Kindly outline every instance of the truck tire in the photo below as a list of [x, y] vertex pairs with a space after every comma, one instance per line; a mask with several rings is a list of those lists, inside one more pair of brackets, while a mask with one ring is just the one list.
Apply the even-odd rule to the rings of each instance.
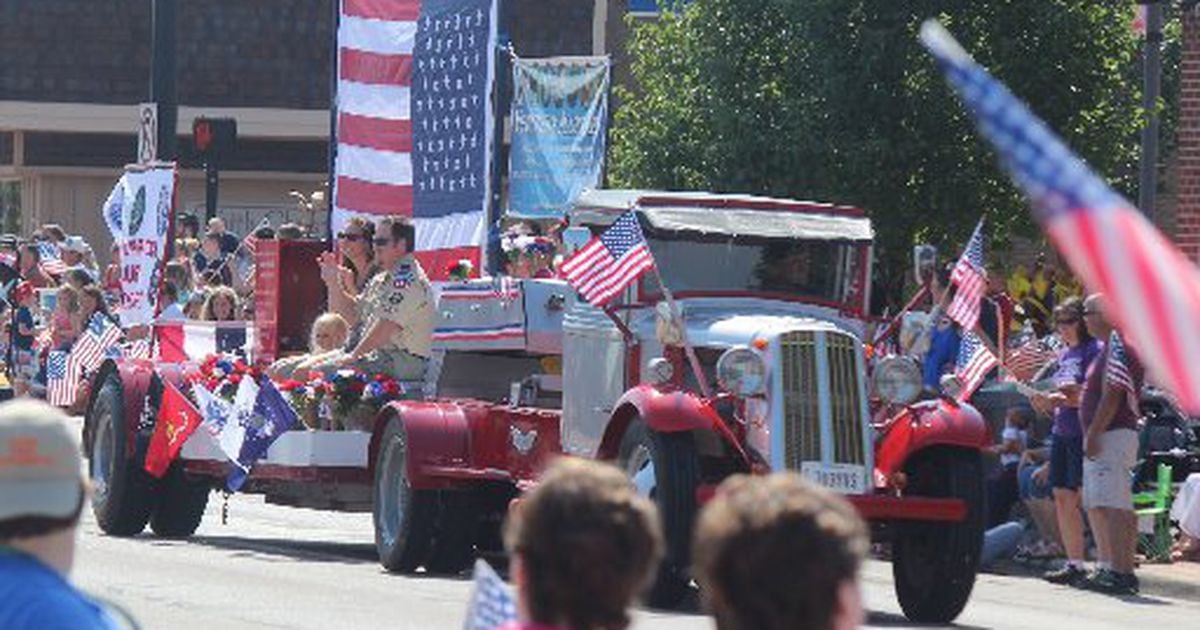
[[657, 505], [663, 529], [665, 554], [647, 601], [650, 606], [669, 609], [679, 607], [691, 591], [690, 564], [692, 533], [697, 512], [696, 491], [699, 481], [699, 458], [691, 432], [661, 433], [649, 429], [640, 418], [634, 418], [622, 439], [618, 453], [619, 462], [641, 492], [645, 492]]
[[377, 551], [383, 568], [393, 572], [412, 572], [425, 563], [429, 555], [437, 512], [437, 495], [435, 491], [412, 490], [408, 480], [406, 464], [407, 454], [405, 434], [398, 419], [392, 416], [388, 421], [380, 441], [373, 487], [373, 518]]
[[92, 408], [93, 433], [89, 454], [89, 474], [93, 489], [92, 504], [93, 512], [102, 531], [112, 536], [132, 536], [141, 533], [150, 517], [153, 499], [151, 478], [142, 468], [142, 456], [136, 449], [133, 457], [126, 456], [128, 435], [124, 417], [123, 387], [118, 375], [110, 372], [101, 385]]
[[913, 622], [945, 624], [954, 620], [965, 607], [974, 585], [978, 568], [984, 528], [984, 482], [980, 452], [964, 449], [936, 448], [918, 454], [904, 467], [910, 481], [905, 495], [945, 498], [951, 497], [963, 499], [967, 506], [966, 519], [956, 523], [905, 521], [896, 525], [893, 543], [893, 574], [898, 601], [907, 618]]
[[470, 566], [475, 556], [475, 534], [478, 522], [478, 515], [470, 493], [459, 491], [445, 491], [441, 493], [440, 509], [429, 559], [426, 563], [426, 568], [433, 573], [455, 575]]
[[210, 486], [206, 481], [189, 478], [184, 472], [181, 463], [177, 461], [171, 467], [160, 483], [156, 504], [150, 520], [150, 527], [156, 535], [166, 538], [185, 538], [191, 536], [201, 523], [210, 495]]

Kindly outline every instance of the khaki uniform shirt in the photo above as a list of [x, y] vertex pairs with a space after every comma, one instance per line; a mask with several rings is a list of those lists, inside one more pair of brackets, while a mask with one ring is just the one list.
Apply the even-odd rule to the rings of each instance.
[[357, 304], [359, 319], [363, 324], [363, 334], [380, 319], [395, 322], [400, 328], [381, 351], [388, 354], [401, 350], [425, 359], [432, 355], [432, 342], [435, 314], [434, 298], [429, 280], [417, 261], [410, 255], [401, 259], [393, 269], [379, 272], [369, 280]]

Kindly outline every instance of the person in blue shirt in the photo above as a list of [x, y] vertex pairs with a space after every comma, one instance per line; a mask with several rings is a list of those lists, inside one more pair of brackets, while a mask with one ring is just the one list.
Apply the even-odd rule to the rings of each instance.
[[80, 452], [68, 429], [68, 418], [59, 410], [39, 401], [24, 399], [0, 404], [0, 628], [15, 630], [58, 628], [115, 630], [121, 626], [113, 614], [70, 584], [68, 577], [74, 561], [77, 531], [86, 496]]

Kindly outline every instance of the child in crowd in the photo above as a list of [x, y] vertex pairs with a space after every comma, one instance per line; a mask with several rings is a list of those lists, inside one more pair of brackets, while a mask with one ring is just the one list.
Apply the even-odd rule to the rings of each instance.
[[79, 320], [80, 308], [79, 292], [73, 287], [69, 285], [64, 285], [57, 290], [55, 306], [50, 319], [51, 348], [58, 350], [69, 350], [76, 339], [81, 329]]
[[1019, 498], [1018, 478], [1017, 474], [1022, 455], [1027, 449], [1031, 410], [1021, 407], [1012, 407], [1007, 410], [1000, 443], [990, 447], [989, 451], [999, 456], [1000, 467], [988, 481], [989, 515], [988, 527], [993, 527], [1007, 521], [1012, 506]]
[[236, 293], [228, 287], [220, 286], [213, 289], [209, 294], [204, 304], [201, 319], [208, 321], [232, 321], [238, 319], [238, 299]]
[[13, 298], [18, 307], [15, 316], [15, 329], [13, 333], [13, 357], [14, 365], [11, 373], [15, 396], [26, 395], [29, 391], [31, 382], [37, 373], [37, 362], [34, 350], [34, 341], [38, 331], [35, 327], [33, 312], [36, 294], [33, 285], [28, 282], [22, 282], [14, 289]]
[[293, 378], [296, 373], [306, 373], [301, 368], [313, 363], [309, 358], [322, 359], [331, 353], [342, 350], [347, 344], [350, 333], [350, 325], [339, 313], [327, 312], [318, 317], [314, 322], [311, 329], [309, 354], [279, 359], [270, 368], [268, 372], [272, 378], [281, 379]]

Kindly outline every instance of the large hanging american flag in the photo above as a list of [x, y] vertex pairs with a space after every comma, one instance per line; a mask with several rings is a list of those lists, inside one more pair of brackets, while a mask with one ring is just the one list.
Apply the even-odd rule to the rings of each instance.
[[964, 330], [974, 330], [980, 316], [981, 300], [987, 287], [987, 278], [983, 260], [982, 221], [980, 219], [962, 255], [952, 270], [950, 280], [957, 287], [953, 299], [947, 309], [947, 315], [962, 326]]
[[411, 217], [416, 228], [418, 256], [424, 268], [437, 276], [451, 261], [467, 258], [479, 269], [481, 249], [485, 244], [491, 191], [492, 105], [497, 25], [496, 0], [342, 0], [338, 36], [338, 64], [335, 180], [331, 226], [335, 234], [353, 215], [375, 219], [393, 214]]
[[616, 297], [630, 284], [655, 264], [645, 240], [635, 213], [630, 211], [623, 214], [598, 237], [594, 237], [583, 247], [562, 264], [561, 271], [565, 279], [594, 306], [602, 307]]
[[978, 65], [935, 20], [924, 23], [920, 36], [979, 125], [980, 132], [992, 142], [1013, 179], [1031, 199], [1034, 213], [1062, 256], [1090, 290], [1107, 294], [1111, 317], [1120, 331], [1139, 351], [1156, 382], [1177, 395], [1186, 410], [1200, 414], [1200, 369], [1193, 365], [1200, 350], [1200, 271], [1145, 218], [1100, 178], [1016, 97]]

